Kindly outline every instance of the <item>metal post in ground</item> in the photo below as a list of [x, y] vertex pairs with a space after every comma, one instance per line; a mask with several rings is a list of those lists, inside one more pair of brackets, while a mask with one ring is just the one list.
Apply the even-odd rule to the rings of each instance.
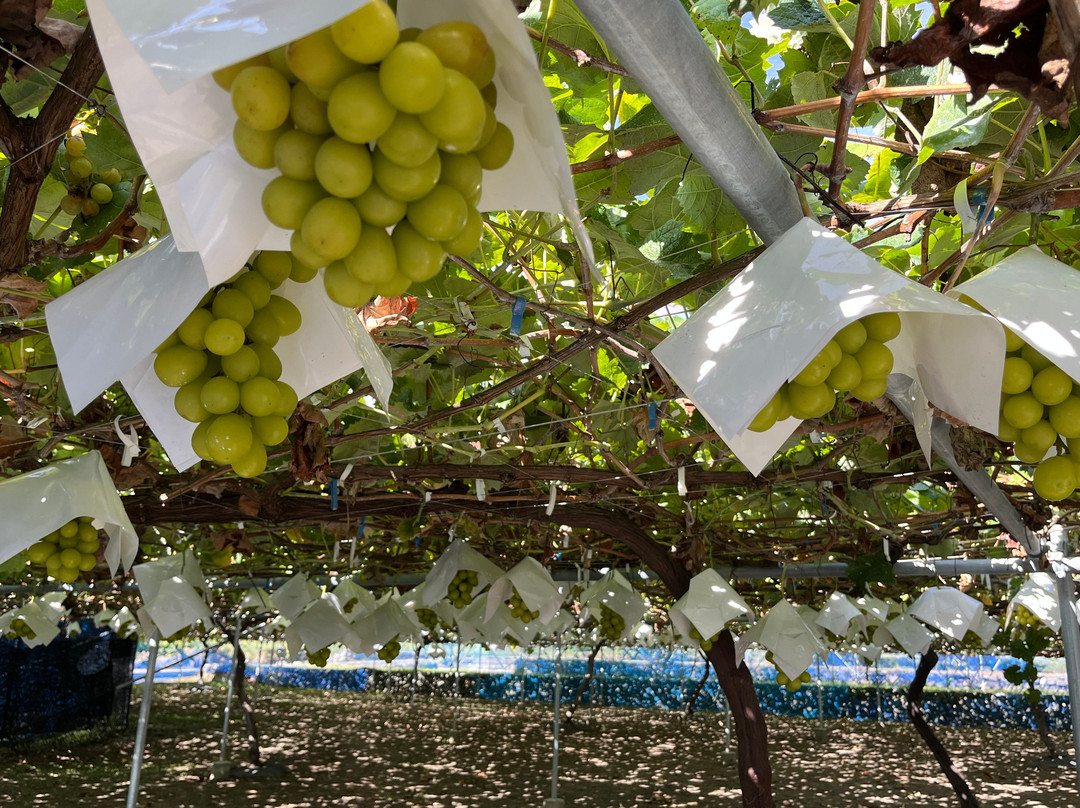
[[149, 651], [138, 720], [128, 793], [126, 804], [126, 808], [136, 808], [138, 799], [139, 784], [144, 755], [153, 689], [154, 678], [160, 634], [156, 629], [154, 633], [148, 640]]
[[564, 808], [565, 802], [558, 795], [559, 751], [559, 738], [561, 718], [561, 635], [556, 631], [555, 638], [556, 651], [554, 673], [553, 722], [553, 745], [551, 797], [545, 800], [543, 808]]
[[1078, 619], [1072, 569], [1069, 565], [1067, 532], [1059, 526], [1051, 528], [1051, 545], [1054, 553], [1051, 566], [1055, 577], [1055, 585], [1061, 621], [1061, 632], [1066, 668], [1074, 747], [1074, 764], [1077, 770], [1077, 786], [1080, 791], [1080, 623]]
[[241, 630], [242, 615], [238, 614], [234, 640], [233, 657], [230, 667], [227, 688], [227, 697], [224, 711], [222, 737], [220, 745], [220, 755], [219, 760], [215, 762], [212, 768], [212, 779], [223, 779], [228, 778], [231, 772], [231, 764], [228, 760], [228, 738], [229, 724], [236, 672], [237, 661], [239, 656], [239, 646]]
[[457, 730], [460, 684], [460, 670], [461, 648], [462, 643], [460, 634], [459, 632], [457, 639], [456, 658], [454, 680], [453, 713], [452, 722], [451, 737], [455, 739]]

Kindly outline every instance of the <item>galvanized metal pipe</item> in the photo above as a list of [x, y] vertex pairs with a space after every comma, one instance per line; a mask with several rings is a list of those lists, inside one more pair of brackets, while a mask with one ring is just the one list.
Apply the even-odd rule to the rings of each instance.
[[561, 636], [557, 631], [555, 635], [556, 653], [554, 672], [555, 676], [553, 706], [553, 748], [552, 769], [551, 802], [558, 801], [559, 746], [559, 742], [561, 718]]
[[154, 633], [148, 640], [149, 651], [147, 663], [147, 671], [143, 687], [143, 694], [139, 712], [129, 786], [126, 803], [126, 808], [137, 808], [139, 785], [144, 756], [153, 689], [155, 667], [160, 637], [160, 633], [156, 629]]
[[577, 0], [577, 5], [697, 159], [765, 243], [772, 243], [804, 216], [792, 180], [758, 125], [751, 119], [746, 106], [680, 0]]
[[229, 678], [227, 686], [227, 697], [225, 706], [222, 736], [220, 747], [220, 761], [226, 761], [228, 753], [228, 740], [229, 724], [236, 674], [236, 669], [238, 658], [242, 616], [238, 614], [236, 630], [234, 640], [234, 653], [230, 668]]
[[[1055, 585], [1061, 621], [1061, 634], [1066, 667], [1074, 747], [1074, 763], [1080, 764], [1080, 623], [1078, 619], [1072, 570], [1064, 563], [1053, 563], [1052, 567], [1055, 578]], [[1068, 543], [1067, 532], [1059, 526], [1054, 526], [1051, 530], [1051, 546], [1064, 557], [1068, 556]], [[1076, 764], [1077, 787], [1080, 794], [1080, 766]]]

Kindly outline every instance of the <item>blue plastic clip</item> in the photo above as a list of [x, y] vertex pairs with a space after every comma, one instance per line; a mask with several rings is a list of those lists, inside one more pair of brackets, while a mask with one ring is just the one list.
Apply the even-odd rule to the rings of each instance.
[[648, 429], [651, 431], [655, 431], [657, 427], [657, 406], [656, 402], [649, 401], [648, 406]]
[[[972, 191], [972, 203], [978, 206], [978, 211], [976, 217], [976, 221], [981, 221], [987, 206], [987, 192], [986, 188], [977, 188]], [[989, 224], [994, 220], [994, 211], [992, 207], [984, 223]]]
[[512, 319], [510, 327], [510, 334], [518, 337], [521, 333], [523, 317], [527, 303], [526, 297], [518, 296], [515, 300], [512, 307]]
[[358, 524], [357, 532], [356, 534], [357, 538], [362, 538], [364, 529], [366, 524], [366, 516], [362, 516]]
[[332, 478], [329, 483], [330, 495], [330, 508], [334, 511], [338, 510], [338, 478]]

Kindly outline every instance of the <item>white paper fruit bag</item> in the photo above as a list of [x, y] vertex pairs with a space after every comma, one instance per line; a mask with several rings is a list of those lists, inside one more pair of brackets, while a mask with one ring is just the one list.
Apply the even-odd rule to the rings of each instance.
[[[108, 73], [134, 143], [156, 187], [180, 249], [201, 253], [211, 283], [225, 281], [254, 249], [287, 249], [288, 233], [271, 225], [261, 213], [260, 193], [276, 172], [254, 168], [240, 159], [231, 140], [235, 116], [229, 96], [210, 79], [211, 72], [322, 29], [365, 4], [365, 0], [329, 0], [299, 4], [286, 0], [206, 4], [201, 2], [143, 3], [127, 0], [89, 0], [88, 7]], [[535, 54], [511, 4], [469, 0], [400, 0], [397, 13], [401, 27], [425, 27], [445, 20], [467, 20], [481, 27], [496, 55], [499, 117], [513, 132], [515, 148], [509, 163], [486, 177], [480, 210], [523, 209], [566, 213], [592, 267], [592, 253], [577, 208], [560, 126], [536, 64]]]
[[773, 662], [789, 679], [795, 680], [808, 668], [815, 655], [824, 654], [825, 650], [818, 638], [799, 613], [787, 600], [779, 600], [759, 622], [760, 631], [756, 641], [773, 654]]
[[299, 573], [288, 580], [282, 587], [271, 593], [270, 600], [274, 607], [284, 618], [290, 622], [298, 617], [308, 605], [320, 596], [320, 588], [303, 574]]
[[369, 590], [359, 585], [349, 578], [339, 584], [333, 591], [347, 620], [351, 623], [364, 616], [373, 612], [377, 606], [375, 598]]
[[353, 624], [353, 638], [345, 642], [351, 650], [369, 655], [393, 641], [406, 639], [417, 634], [414, 623], [405, 614], [398, 599], [392, 597], [384, 600], [372, 613], [361, 618]]
[[[703, 639], [708, 640], [722, 630], [728, 622], [746, 616], [752, 617], [752, 611], [741, 597], [715, 569], [707, 568], [693, 578], [690, 582], [688, 591], [668, 610], [671, 620], [678, 632], [694, 647], [698, 647]], [[695, 628], [701, 639], [692, 636], [691, 627]]]
[[[497, 605], [511, 598], [516, 590], [524, 607], [530, 611], [530, 622], [535, 619], [543, 623], [549, 622], [562, 604], [562, 598], [547, 569], [534, 558], [526, 557], [492, 584], [488, 600], [487, 618], [491, 619]], [[535, 618], [531, 616], [535, 611]]]
[[321, 597], [309, 603], [302, 613], [292, 620], [285, 632], [285, 637], [290, 649], [297, 648], [302, 644], [310, 652], [316, 652], [336, 642], [343, 641], [350, 631], [349, 624], [337, 598], [332, 593], [324, 593]]
[[611, 571], [601, 579], [590, 585], [581, 595], [580, 602], [587, 610], [586, 616], [593, 618], [598, 624], [601, 636], [612, 642], [630, 637], [647, 609], [647, 605], [641, 596], [619, 572]]
[[77, 517], [84, 516], [94, 517], [94, 526], [105, 530], [109, 538], [104, 557], [113, 575], [122, 564], [125, 569], [131, 566], [138, 551], [138, 538], [125, 511], [123, 504], [99, 452], [91, 451], [83, 455], [57, 461], [34, 471], [0, 481], [0, 510], [4, 515], [0, 528], [0, 561], [10, 558]]
[[907, 611], [907, 615], [918, 619], [957, 641], [962, 640], [967, 631], [978, 626], [984, 613], [983, 603], [955, 588], [941, 586], [925, 590]]
[[148, 637], [155, 627], [163, 637], [167, 637], [210, 617], [210, 611], [204, 594], [208, 587], [194, 554], [190, 550], [134, 566], [133, 571], [144, 606], [138, 610], [138, 617]]
[[1006, 625], [1010, 622], [1017, 606], [1023, 606], [1041, 622], [1055, 632], [1059, 631], [1061, 624], [1060, 611], [1056, 595], [1054, 579], [1049, 573], [1038, 572], [1031, 574], [1010, 601], [1006, 614]]
[[430, 608], [439, 601], [448, 597], [452, 601], [456, 600], [460, 608], [468, 606], [477, 595], [504, 574], [500, 569], [461, 539], [453, 541], [447, 550], [442, 554], [426, 577], [423, 593], [423, 604]]
[[[993, 319], [933, 292], [874, 261], [809, 218], [801, 220], [655, 348], [657, 358], [750, 471], [758, 474], [801, 422], [792, 416], [759, 433], [747, 429], [784, 383], [793, 380], [842, 328], [868, 315], [887, 312], [900, 314], [900, 334], [887, 343], [894, 357], [892, 372], [912, 378], [917, 402], [928, 400], [943, 411], [980, 428], [995, 428], [1005, 338]], [[917, 427], [925, 452], [929, 444], [929, 420]]]
[[843, 638], [848, 635], [849, 627], [853, 621], [864, 614], [851, 600], [848, 596], [834, 591], [815, 619], [816, 625], [831, 632], [836, 637]]
[[910, 656], [914, 657], [927, 651], [933, 639], [933, 634], [918, 621], [906, 614], [902, 614], [885, 624], [879, 626], [874, 630], [873, 641], [876, 646], [892, 645], [901, 649]]

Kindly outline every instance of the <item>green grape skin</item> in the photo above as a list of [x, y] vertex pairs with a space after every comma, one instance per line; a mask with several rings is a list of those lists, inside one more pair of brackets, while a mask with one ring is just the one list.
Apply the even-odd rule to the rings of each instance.
[[292, 87], [290, 116], [295, 127], [299, 130], [312, 135], [328, 135], [333, 133], [327, 114], [327, 102], [316, 97], [305, 83], [297, 83]]
[[473, 154], [442, 154], [441, 158], [441, 172], [438, 182], [456, 189], [470, 205], [475, 207], [481, 198], [483, 169], [477, 156]]
[[230, 90], [234, 110], [239, 118], [252, 128], [264, 131], [274, 130], [282, 126], [288, 118], [291, 98], [291, 88], [286, 78], [271, 67], [265, 66], [253, 66], [244, 69], [234, 77]]
[[385, 228], [394, 226], [405, 217], [407, 203], [390, 196], [374, 183], [362, 194], [353, 200], [364, 224], [370, 224], [377, 228]]
[[311, 280], [316, 276], [319, 270], [329, 262], [305, 245], [300, 230], [296, 230], [290, 238], [290, 252], [293, 263], [290, 279], [297, 283], [305, 283]]
[[409, 203], [406, 218], [419, 234], [428, 239], [435, 241], [445, 241], [453, 238], [461, 232], [468, 220], [468, 206], [463, 196], [457, 190], [442, 184], [435, 186], [429, 193], [419, 200]]
[[261, 251], [254, 261], [254, 270], [265, 278], [272, 289], [277, 288], [289, 277], [293, 267], [292, 257], [288, 251]]
[[188, 347], [198, 350], [205, 350], [205, 331], [214, 318], [213, 314], [209, 310], [202, 308], [197, 308], [182, 321], [176, 332], [181, 342]]
[[210, 421], [206, 434], [206, 447], [213, 461], [222, 465], [231, 463], [249, 452], [254, 441], [252, 430], [245, 419], [239, 414], [232, 413], [221, 415]]
[[222, 357], [235, 353], [243, 347], [245, 336], [244, 328], [235, 320], [227, 318], [217, 318], [207, 327], [205, 337], [207, 350]]
[[485, 102], [485, 119], [483, 131], [475, 150], [478, 151], [490, 142], [496, 131], [498, 123], [494, 109], [490, 105]]
[[278, 379], [282, 372], [282, 367], [281, 362], [272, 347], [256, 343], [249, 346], [257, 355], [259, 359], [259, 375], [274, 380]]
[[306, 214], [315, 203], [327, 195], [323, 188], [315, 181], [294, 180], [280, 175], [269, 182], [262, 194], [262, 208], [268, 220], [273, 224], [284, 229], [294, 230], [300, 227]]
[[302, 317], [298, 308], [288, 299], [274, 294], [268, 303], [267, 308], [273, 315], [277, 321], [281, 336], [288, 336], [298, 331], [302, 324]]
[[430, 26], [418, 35], [417, 42], [422, 43], [436, 53], [442, 64], [466, 75], [484, 70], [486, 61], [491, 50], [483, 31], [477, 25], [463, 21], [447, 21]]
[[251, 322], [245, 330], [246, 336], [251, 342], [263, 344], [273, 348], [280, 338], [280, 326], [272, 311], [267, 308], [256, 312]]
[[252, 66], [272, 66], [269, 58], [267, 54], [260, 54], [212, 72], [212, 78], [224, 91], [229, 92], [236, 76], [246, 68]]
[[98, 182], [91, 186], [90, 191], [91, 198], [100, 205], [105, 205], [112, 201], [113, 197], [113, 191], [108, 185], [102, 182]]
[[425, 129], [419, 119], [414, 115], [399, 113], [390, 127], [376, 142], [378, 149], [391, 161], [403, 167], [417, 167], [430, 159], [437, 149], [438, 145], [437, 139]]
[[69, 193], [62, 197], [60, 204], [61, 210], [68, 215], [75, 216], [81, 214], [83, 201], [81, 197], [73, 195]]
[[[225, 376], [238, 384], [258, 375], [260, 368], [259, 356], [251, 346], [244, 345], [237, 352], [221, 358], [221, 369]], [[262, 316], [264, 312], [260, 311], [255, 317]]]
[[[493, 49], [489, 47], [487, 54], [479, 67], [472, 71], [461, 71], [482, 91], [493, 86], [492, 83], [497, 66], [496, 56]], [[489, 102], [493, 108], [495, 103]]]
[[494, 134], [487, 144], [482, 146], [475, 154], [485, 170], [498, 170], [507, 164], [511, 158], [514, 146], [513, 134], [509, 128], [502, 123], [497, 123]]
[[320, 200], [313, 205], [304, 218], [300, 230], [305, 245], [324, 258], [330, 261], [342, 259], [353, 250], [359, 238], [361, 227], [361, 221], [359, 213], [349, 201], [333, 197], [329, 197]]
[[446, 254], [441, 244], [423, 237], [406, 220], [395, 226], [392, 237], [397, 256], [398, 273], [413, 282], [423, 282], [433, 277], [441, 270]]
[[254, 440], [249, 451], [244, 455], [232, 461], [232, 466], [235, 473], [242, 478], [255, 478], [265, 471], [267, 463], [267, 455], [265, 447], [260, 441]]
[[360, 238], [355, 248], [343, 261], [347, 269], [358, 282], [374, 286], [392, 281], [397, 276], [397, 259], [393, 241], [385, 230], [374, 227], [367, 227], [362, 229]]
[[334, 132], [344, 140], [358, 144], [365, 144], [375, 140], [390, 128], [397, 111], [385, 98], [379, 86], [378, 76], [370, 71], [352, 75], [338, 83], [331, 92], [328, 102], [327, 114]]
[[446, 89], [441, 99], [432, 109], [420, 114], [421, 123], [440, 141], [440, 149], [450, 152], [466, 152], [474, 149], [482, 136], [486, 116], [485, 103], [477, 87], [464, 75], [458, 71], [446, 68]]
[[383, 0], [372, 0], [370, 2], [333, 24], [330, 28], [334, 42], [345, 55], [359, 63], [372, 64], [380, 62], [397, 44], [399, 37], [398, 23], [394, 12]]
[[211, 310], [215, 318], [224, 318], [234, 320], [243, 328], [249, 323], [254, 314], [254, 307], [249, 297], [238, 289], [226, 288], [216, 292], [211, 305]]
[[212, 461], [213, 458], [209, 451], [206, 437], [211, 423], [211, 419], [207, 419], [197, 425], [192, 435], [191, 442], [192, 449], [201, 460]]
[[286, 54], [286, 45], [283, 44], [265, 54], [270, 66], [283, 75], [290, 84], [294, 84], [299, 80], [288, 66]]
[[207, 412], [214, 415], [222, 415], [235, 411], [240, 403], [240, 387], [237, 383], [225, 376], [216, 376], [206, 381], [203, 385], [200, 392], [200, 402]]
[[259, 376], [257, 376], [239, 385], [239, 402], [245, 412], [255, 417], [267, 416], [273, 414], [277, 406], [280, 393], [274, 380]]
[[84, 217], [91, 218], [97, 215], [100, 211], [100, 204], [91, 198], [84, 198], [82, 204], [82, 213]]
[[270, 284], [260, 273], [252, 271], [246, 271], [237, 276], [230, 284], [231, 288], [241, 291], [251, 302], [253, 307], [256, 311], [264, 307], [270, 299], [272, 292]]
[[476, 209], [469, 205], [466, 225], [454, 238], [443, 242], [444, 249], [450, 254], [464, 257], [470, 255], [479, 248], [482, 239], [484, 220]]
[[275, 381], [278, 387], [279, 397], [278, 405], [272, 415], [287, 418], [291, 417], [298, 404], [298, 397], [294, 389], [286, 383], [279, 381]]
[[255, 129], [238, 119], [234, 124], [233, 133], [233, 144], [239, 156], [248, 164], [261, 169], [270, 169], [275, 167], [274, 150], [277, 142], [281, 135], [288, 131], [288, 126], [284, 125], [276, 129], [267, 131]]
[[308, 181], [316, 179], [315, 157], [325, 138], [321, 136], [309, 134], [298, 129], [294, 129], [281, 135], [277, 140], [274, 147], [274, 164], [283, 176], [295, 180]]
[[445, 69], [437, 54], [427, 46], [418, 41], [398, 43], [382, 62], [378, 74], [379, 85], [386, 100], [399, 111], [410, 114], [419, 114], [432, 109], [442, 98], [446, 84]]
[[343, 261], [335, 261], [324, 270], [324, 286], [328, 297], [337, 304], [350, 308], [359, 308], [371, 300], [374, 294], [374, 286], [359, 281], [350, 273]]
[[497, 109], [498, 93], [497, 86], [493, 83], [489, 82], [481, 87], [481, 95], [485, 102], [493, 109]]
[[211, 414], [202, 404], [200, 394], [206, 379], [198, 379], [179, 388], [174, 397], [174, 407], [179, 415], [189, 422], [200, 423], [209, 418]]
[[387, 195], [404, 202], [416, 201], [426, 195], [439, 181], [441, 170], [441, 160], [438, 152], [434, 153], [429, 159], [419, 166], [410, 168], [397, 165], [376, 148], [373, 159], [374, 178], [381, 190]]
[[371, 156], [366, 145], [351, 143], [337, 137], [331, 137], [321, 144], [314, 161], [314, 170], [316, 178], [325, 190], [334, 196], [347, 199], [358, 196], [368, 189], [372, 182], [373, 172]]
[[280, 401], [281, 391], [279, 385], [279, 400], [274, 414], [264, 416], [254, 417], [252, 423], [253, 432], [259, 441], [266, 446], [274, 446], [283, 442], [288, 435], [288, 423], [285, 417], [275, 414], [282, 405], [288, 403]]
[[158, 352], [154, 362], [154, 369], [157, 376], [166, 386], [178, 388], [193, 381], [201, 376], [207, 365], [207, 357], [204, 351], [193, 349], [185, 345], [177, 344]]
[[329, 28], [323, 28], [286, 45], [286, 60], [289, 67], [299, 80], [308, 86], [313, 95], [324, 100], [332, 88], [348, 76], [360, 69], [360, 66], [340, 51], [335, 44]]
[[96, 173], [95, 176], [99, 181], [108, 185], [113, 186], [120, 182], [122, 178], [120, 170], [114, 166], [104, 172]]
[[81, 180], [90, 177], [93, 171], [93, 164], [87, 157], [77, 157], [70, 162], [69, 169], [72, 175], [76, 178]]
[[408, 289], [411, 285], [412, 281], [399, 272], [393, 280], [376, 285], [375, 290], [375, 295], [385, 298], [394, 298], [401, 297]]

